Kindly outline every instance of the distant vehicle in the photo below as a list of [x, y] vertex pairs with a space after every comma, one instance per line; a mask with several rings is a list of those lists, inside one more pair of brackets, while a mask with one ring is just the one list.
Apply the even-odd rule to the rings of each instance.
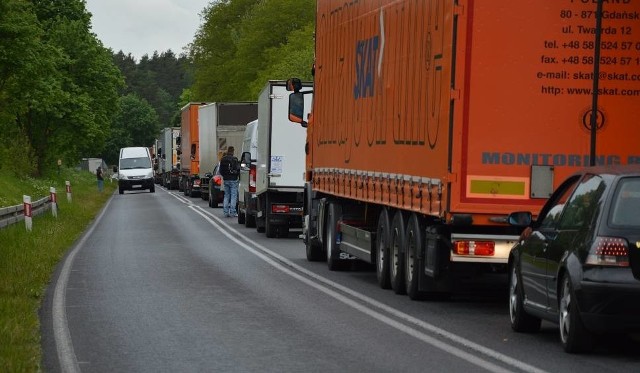
[[254, 120], [246, 125], [241, 152], [241, 167], [239, 179], [238, 198], [238, 223], [243, 224], [247, 227], [252, 228], [256, 226], [257, 199], [256, 194], [256, 168], [258, 141], [257, 137], [258, 121]]
[[208, 203], [210, 207], [217, 207], [223, 203], [224, 195], [224, 185], [222, 176], [218, 172], [219, 166], [219, 162], [214, 168], [213, 173], [208, 184]]
[[155, 193], [154, 175], [150, 153], [148, 148], [144, 147], [126, 147], [120, 149], [119, 162], [118, 167], [114, 166], [113, 171], [118, 173], [119, 194], [124, 194], [124, 190], [133, 190], [148, 189], [151, 193]]
[[[589, 351], [594, 345], [597, 334], [607, 332], [640, 332], [640, 245], [640, 165], [588, 168], [571, 176], [559, 186], [544, 206], [535, 222], [527, 228], [509, 256], [510, 280], [509, 303], [511, 326], [517, 332], [532, 332], [539, 330], [542, 319], [559, 324], [561, 342], [566, 352]], [[531, 221], [531, 213], [511, 214], [511, 223], [516, 223], [517, 217], [524, 225]]]
[[[287, 237], [291, 228], [295, 229], [302, 228], [304, 195], [305, 153], [306, 128], [296, 125], [287, 118], [288, 106], [286, 81], [271, 80], [266, 83], [259, 96], [258, 103], [257, 145], [256, 168], [256, 186], [255, 191], [257, 200], [256, 229], [260, 232], [265, 232], [267, 237]], [[309, 93], [304, 96], [307, 101], [307, 107], [310, 107], [313, 94]], [[301, 86], [307, 89], [311, 89], [311, 82], [300, 82]]]
[[199, 188], [196, 188], [195, 180], [192, 195], [200, 195], [202, 199], [207, 200], [210, 179], [212, 170], [226, 152], [230, 146], [240, 150], [246, 123], [257, 118], [258, 112], [257, 102], [216, 102], [198, 107], [198, 121], [199, 141], [197, 147], [199, 166], [198, 176]]

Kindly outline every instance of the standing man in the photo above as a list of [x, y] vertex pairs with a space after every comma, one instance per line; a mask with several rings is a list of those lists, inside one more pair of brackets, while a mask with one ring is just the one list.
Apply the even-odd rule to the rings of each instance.
[[104, 181], [102, 168], [99, 165], [96, 170], [97, 183], [98, 189], [99, 192], [103, 192], [103, 189]]
[[236, 217], [238, 216], [236, 208], [237, 202], [240, 165], [238, 160], [234, 155], [234, 146], [229, 146], [226, 153], [221, 160], [220, 163], [219, 171], [223, 178], [224, 184], [224, 189], [223, 212], [225, 217]]

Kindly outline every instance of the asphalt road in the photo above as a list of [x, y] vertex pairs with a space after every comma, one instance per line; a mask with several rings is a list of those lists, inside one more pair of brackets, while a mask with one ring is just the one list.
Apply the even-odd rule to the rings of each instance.
[[368, 266], [355, 263], [351, 271], [329, 272], [324, 263], [307, 263], [303, 245], [294, 231], [288, 239], [270, 239], [223, 216], [221, 209], [209, 209], [206, 202], [157, 187], [156, 192], [115, 194], [98, 218], [60, 264], [48, 290], [41, 312], [44, 372], [436, 372], [516, 371], [539, 372], [634, 372], [640, 370], [640, 343], [622, 337], [606, 337], [591, 355], [568, 355], [561, 350], [555, 325], [544, 323], [542, 332], [530, 335], [513, 333], [508, 322], [506, 275], [488, 275], [477, 281], [461, 282], [451, 300], [416, 302], [377, 287], [375, 273]]

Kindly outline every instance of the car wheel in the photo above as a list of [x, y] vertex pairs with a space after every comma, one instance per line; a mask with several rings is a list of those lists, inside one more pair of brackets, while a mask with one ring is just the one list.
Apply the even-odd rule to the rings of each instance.
[[329, 203], [327, 209], [327, 219], [325, 229], [326, 234], [324, 242], [325, 242], [327, 258], [327, 263], [329, 270], [334, 271], [343, 269], [344, 265], [344, 260], [340, 259], [340, 251], [337, 246], [336, 239], [337, 241], [337, 225], [342, 214], [342, 210], [341, 206], [335, 203]]
[[423, 244], [423, 235], [419, 220], [416, 214], [412, 214], [409, 220], [405, 236], [406, 240], [405, 253], [405, 285], [408, 296], [413, 300], [421, 300], [425, 298], [426, 293], [419, 290], [420, 263], [419, 265], [418, 253], [422, 250]]
[[562, 282], [559, 305], [559, 323], [561, 342], [565, 351], [571, 353], [587, 352], [593, 349], [595, 340], [593, 336], [585, 327], [581, 319], [571, 282], [569, 274], [564, 274]]
[[530, 315], [524, 309], [523, 303], [524, 299], [524, 291], [520, 280], [519, 271], [519, 267], [515, 261], [511, 267], [509, 279], [509, 311], [511, 326], [514, 331], [519, 332], [535, 332], [539, 330], [541, 326], [541, 319]]
[[378, 219], [377, 234], [375, 258], [376, 268], [376, 275], [379, 286], [384, 289], [388, 289], [391, 288], [390, 280], [389, 257], [390, 227], [389, 215], [387, 209], [383, 209], [380, 214]]
[[405, 294], [406, 290], [405, 283], [405, 271], [404, 254], [402, 250], [405, 244], [406, 219], [404, 213], [398, 210], [395, 214], [391, 228], [390, 257], [390, 279], [391, 287], [396, 294]]

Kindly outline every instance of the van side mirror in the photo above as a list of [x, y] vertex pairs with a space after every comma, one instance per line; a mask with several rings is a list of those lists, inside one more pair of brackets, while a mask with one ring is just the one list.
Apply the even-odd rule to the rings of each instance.
[[249, 152], [243, 152], [241, 156], [241, 167], [248, 167], [251, 163], [251, 153]]

